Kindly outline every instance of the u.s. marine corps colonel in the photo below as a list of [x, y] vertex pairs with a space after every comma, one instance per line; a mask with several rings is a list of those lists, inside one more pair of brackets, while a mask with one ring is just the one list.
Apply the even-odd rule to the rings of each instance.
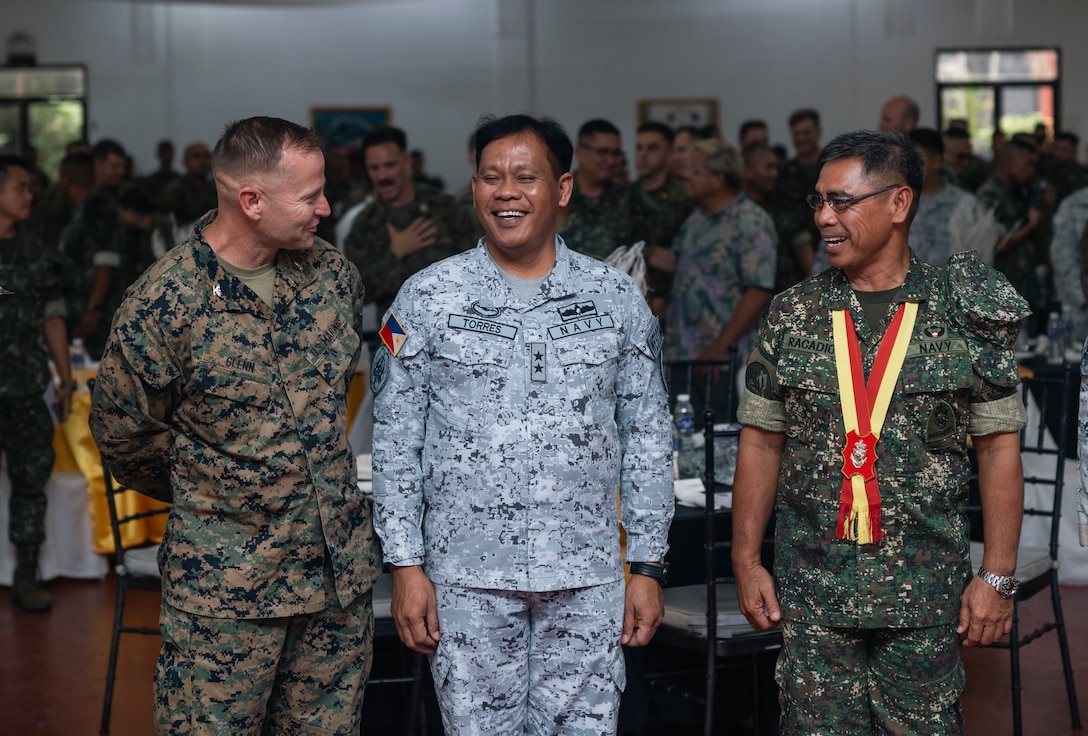
[[[384, 320], [371, 378], [375, 396], [374, 471], [377, 526], [394, 580], [393, 613], [402, 641], [429, 654], [447, 734], [613, 734], [625, 675], [621, 644], [639, 647], [650, 640], [662, 617], [661, 579], [673, 506], [668, 407], [660, 366], [660, 331], [641, 294], [627, 275], [568, 249], [554, 231], [558, 209], [570, 197], [572, 145], [558, 124], [521, 115], [485, 121], [477, 131], [477, 172], [473, 180], [476, 211], [486, 233], [476, 248], [425, 269], [407, 281]], [[616, 509], [617, 476], [632, 577], [625, 588]]]
[[119, 480], [173, 504], [159, 555], [163, 594], [160, 626], [164, 638], [155, 678], [155, 719], [159, 734], [354, 734], [358, 731], [363, 688], [370, 668], [373, 621], [370, 587], [381, 572], [369, 503], [356, 486], [354, 460], [347, 442], [347, 391], [361, 345], [362, 286], [358, 271], [330, 245], [314, 237], [319, 220], [330, 213], [324, 194], [324, 160], [317, 137], [308, 128], [262, 116], [229, 124], [215, 149], [212, 160], [220, 207], [197, 222], [192, 237], [156, 262], [130, 290], [117, 315], [93, 396], [91, 427], [102, 454]]
[[[959, 700], [965, 681], [958, 647], [991, 644], [1009, 632], [1017, 580], [1013, 579], [1023, 507], [1023, 484], [1018, 432], [1026, 422], [1012, 346], [1028, 306], [1006, 279], [971, 252], [955, 254], [943, 269], [914, 258], [906, 241], [923, 179], [921, 156], [903, 134], [861, 131], [840, 135], [824, 149], [816, 193], [807, 197], [833, 266], [774, 298], [750, 357], [737, 419], [743, 424], [733, 496], [734, 539], [733, 562], [741, 608], [754, 629], [765, 630], [782, 623], [784, 644], [777, 666], [783, 734], [962, 734]], [[977, 576], [971, 568], [966, 507], [970, 473], [967, 434], [977, 452], [986, 552]], [[774, 577], [760, 561], [761, 539], [773, 509], [777, 508]]]

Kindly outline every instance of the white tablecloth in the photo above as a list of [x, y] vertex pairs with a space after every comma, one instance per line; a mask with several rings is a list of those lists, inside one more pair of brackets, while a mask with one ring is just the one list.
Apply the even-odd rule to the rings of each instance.
[[[41, 547], [39, 564], [42, 579], [49, 580], [58, 577], [87, 578], [102, 578], [108, 573], [107, 557], [93, 553], [91, 528], [86, 487], [83, 476], [76, 472], [54, 472], [45, 487], [48, 503], [46, 518], [46, 538]], [[15, 547], [10, 543], [8, 535], [9, 505], [11, 486], [5, 463], [0, 468], [0, 585], [11, 585], [16, 559]]]

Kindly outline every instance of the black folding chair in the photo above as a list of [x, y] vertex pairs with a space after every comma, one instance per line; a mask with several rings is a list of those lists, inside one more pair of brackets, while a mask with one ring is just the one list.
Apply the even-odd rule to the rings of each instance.
[[152, 544], [126, 550], [122, 542], [122, 530], [126, 525], [139, 520], [169, 513], [170, 507], [160, 507], [119, 515], [117, 499], [119, 495], [136, 489], [116, 483], [107, 465], [103, 460], [103, 470], [106, 497], [112, 537], [114, 542], [115, 570], [117, 574], [117, 594], [100, 729], [100, 734], [108, 734], [120, 639], [122, 634], [159, 635], [159, 627], [136, 626], [124, 624], [124, 612], [128, 590], [150, 591], [161, 594], [161, 581], [157, 561], [158, 544]]
[[[1038, 504], [1026, 499], [1024, 513], [1026, 517], [1042, 517], [1049, 523], [1049, 538], [1047, 547], [1019, 546], [1015, 576], [1021, 581], [1014, 603], [1011, 630], [1008, 638], [991, 645], [1010, 650], [1014, 735], [1019, 736], [1024, 732], [1022, 722], [1020, 649], [1052, 630], [1057, 633], [1073, 729], [1079, 729], [1081, 724], [1064, 616], [1061, 604], [1058, 574], [1059, 564], [1059, 531], [1067, 452], [1069, 409], [1079, 388], [1079, 364], [1067, 364], [1059, 375], [1039, 375], [1022, 379], [1022, 398], [1026, 407], [1030, 398], [1034, 398], [1040, 413], [1038, 427], [1023, 429], [1020, 434], [1021, 457], [1035, 456], [1053, 460], [1053, 471], [1039, 474], [1025, 474], [1025, 486], [1040, 486], [1051, 489], [1051, 493]], [[1028, 634], [1020, 631], [1019, 604], [1043, 591], [1050, 591], [1053, 616]], [[983, 542], [973, 541], [971, 545], [972, 570], [978, 571], [985, 551]], [[975, 522], [981, 518], [980, 510], [972, 509]], [[1056, 437], [1048, 436], [1048, 427], [1056, 427]], [[1060, 412], [1060, 417], [1048, 416], [1052, 412]]]

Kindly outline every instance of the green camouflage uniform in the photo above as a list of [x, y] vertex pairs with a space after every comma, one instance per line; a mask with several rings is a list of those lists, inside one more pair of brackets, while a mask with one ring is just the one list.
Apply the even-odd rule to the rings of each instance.
[[777, 201], [793, 215], [793, 219], [809, 233], [812, 243], [819, 243], [822, 239], [814, 221], [813, 211], [804, 198], [815, 192], [822, 164], [803, 165], [794, 159], [786, 163], [780, 172], [776, 182]]
[[[162, 576], [164, 645], [156, 687], [160, 733], [188, 732], [179, 723], [213, 723], [216, 733], [259, 733], [243, 721], [222, 722], [187, 699], [187, 670], [202, 653], [211, 661], [195, 674], [218, 681], [208, 686], [242, 688], [241, 698], [262, 699], [273, 684], [267, 668], [288, 668], [310, 643], [323, 653], [305, 674], [302, 687], [343, 720], [337, 735], [358, 727], [357, 681], [337, 683], [339, 658], [369, 657], [370, 588], [380, 573], [380, 549], [373, 531], [371, 502], [357, 487], [355, 462], [347, 440], [347, 392], [361, 346], [362, 285], [356, 270], [324, 240], [305, 251], [279, 251], [273, 308], [222, 267], [201, 232], [216, 217], [214, 210], [199, 222], [192, 238], [155, 263], [129, 291], [99, 369], [89, 424], [100, 449], [118, 479], [173, 505], [158, 558]], [[258, 673], [238, 667], [254, 647], [271, 646], [285, 636], [295, 652], [274, 650], [253, 667], [265, 668]], [[204, 644], [197, 632], [203, 625], [232, 629], [234, 636]], [[280, 671], [272, 688], [274, 701], [291, 687]], [[197, 618], [238, 620], [237, 627], [209, 621], [193, 623]], [[278, 717], [275, 702], [269, 704], [266, 726]], [[292, 626], [309, 621], [302, 641]], [[171, 617], [171, 610], [185, 612], [188, 624]], [[243, 714], [249, 704], [240, 703], [228, 715]], [[255, 628], [250, 619], [275, 619]], [[318, 713], [312, 725], [326, 723]]]
[[58, 249], [62, 232], [72, 220], [76, 208], [64, 194], [60, 187], [59, 183], [54, 183], [44, 190], [35, 202], [30, 221], [46, 247], [52, 249]]
[[[687, 195], [687, 183], [682, 179], [670, 174], [662, 186], [652, 191], [647, 191], [637, 182], [632, 188], [632, 242], [645, 241], [647, 247], [671, 248], [674, 239], [682, 224], [695, 207], [694, 203]], [[647, 272], [647, 283], [650, 290], [648, 296], [667, 297], [671, 288], [672, 274], [649, 268]]]
[[583, 194], [576, 175], [566, 220], [559, 226], [558, 233], [572, 250], [603, 260], [619, 246], [631, 244], [637, 239], [633, 237], [632, 201], [631, 186], [609, 182], [600, 197], [592, 198]]
[[802, 267], [797, 256], [797, 248], [807, 248], [812, 251], [816, 250], [807, 225], [812, 222], [811, 209], [806, 213], [784, 203], [780, 193], [775, 190], [757, 203], [770, 215], [776, 232], [776, 267], [774, 291], [777, 293], [798, 283], [809, 275]]
[[676, 270], [666, 318], [665, 359], [671, 361], [693, 361], [698, 354], [718, 337], [729, 322], [738, 303], [748, 288], [773, 289], [775, 276], [775, 245], [777, 238], [771, 216], [741, 193], [722, 211], [710, 216], [698, 207], [685, 221], [674, 241], [673, 249], [676, 260]]
[[216, 186], [210, 176], [202, 180], [195, 180], [188, 175], [176, 179], [165, 186], [159, 196], [158, 201], [160, 211], [173, 214], [177, 223], [182, 226], [196, 221], [209, 211], [218, 207]]
[[69, 334], [73, 334], [89, 304], [96, 267], [105, 266], [113, 269], [108, 293], [99, 311], [99, 328], [98, 335], [85, 337], [85, 344], [90, 355], [96, 358], [100, 356], [104, 348], [113, 316], [123, 297], [125, 288], [135, 279], [135, 260], [128, 252], [126, 233], [119, 218], [116, 199], [104, 190], [98, 190], [86, 198], [77, 208], [73, 218], [61, 236], [60, 250], [65, 258], [64, 292], [68, 319]]
[[[1020, 379], [1012, 348], [1027, 307], [1008, 282], [971, 252], [953, 255], [946, 270], [912, 259], [907, 276], [877, 331], [871, 327], [841, 270], [827, 270], [774, 298], [750, 358], [738, 415], [741, 423], [786, 435], [778, 482], [774, 576], [783, 619], [805, 626], [872, 632], [917, 631], [930, 648], [900, 663], [899, 672], [916, 700], [905, 705], [923, 708], [929, 701], [917, 688], [943, 677], [941, 688], [952, 700], [936, 702], [951, 713], [963, 680], [954, 664], [929, 660], [943, 638], [954, 637], [962, 593], [971, 577], [966, 505], [970, 472], [965, 436], [1018, 431], [1026, 421], [1016, 388]], [[845, 439], [833, 345], [831, 310], [851, 310], [866, 372], [871, 369], [881, 339], [901, 301], [919, 302], [917, 320], [876, 450], [883, 540], [866, 546], [836, 537]], [[840, 674], [805, 660], [804, 639], [788, 636], [778, 670], [785, 710], [800, 721], [812, 719], [804, 733], [856, 733], [839, 728], [851, 697]], [[875, 693], [853, 693], [876, 712], [880, 710]], [[940, 733], [931, 725], [902, 733]]]
[[64, 316], [64, 304], [61, 291], [61, 261], [55, 252], [44, 249], [39, 239], [22, 226], [17, 226], [16, 238], [0, 240], [0, 285], [7, 293], [0, 296], [0, 453], [6, 455], [12, 490], [10, 501], [9, 539], [14, 544], [38, 544], [44, 541], [46, 501], [44, 487], [54, 466], [53, 425], [41, 395], [50, 379], [44, 341], [44, 319]]
[[[473, 247], [483, 232], [472, 209], [461, 206], [449, 195], [424, 185], [416, 185], [416, 198], [408, 205], [392, 208], [376, 200], [356, 216], [344, 245], [344, 254], [356, 265], [363, 277], [367, 303], [375, 303], [379, 314], [383, 313], [393, 301], [401, 286], [408, 277], [429, 265]], [[402, 231], [420, 216], [432, 220], [438, 231], [435, 243], [399, 260], [391, 252], [387, 223]]]
[[[995, 255], [995, 267], [1007, 277], [1009, 281], [1026, 300], [1034, 311], [1043, 308], [1044, 297], [1035, 271], [1038, 260], [1035, 246], [1029, 236], [1013, 247]], [[985, 208], [992, 210], [995, 218], [1006, 234], [1018, 229], [1025, 224], [1031, 207], [1042, 208], [1040, 203], [1030, 196], [1028, 187], [1014, 191], [995, 177], [991, 177], [978, 189], [977, 197]]]

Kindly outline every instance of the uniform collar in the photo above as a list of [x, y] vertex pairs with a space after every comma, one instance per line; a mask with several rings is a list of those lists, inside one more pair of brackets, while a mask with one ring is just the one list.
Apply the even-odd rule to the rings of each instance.
[[[485, 308], [509, 308], [513, 293], [499, 267], [488, 253], [485, 236], [480, 238], [472, 262], [472, 268], [485, 279], [488, 294], [476, 303]], [[562, 238], [557, 233], [555, 242], [556, 248], [556, 261], [551, 271], [542, 283], [540, 293], [526, 304], [526, 309], [532, 309], [543, 303], [568, 297], [576, 293], [571, 272], [571, 263], [570, 252]]]
[[[911, 250], [909, 268], [904, 281], [894, 299], [896, 305], [908, 301], [922, 303], [930, 300], [930, 287], [923, 273], [928, 267], [917, 259]], [[828, 293], [830, 310], [853, 309], [855, 314], [860, 316], [862, 312], [861, 306], [841, 269], [831, 269], [831, 287]], [[855, 319], [855, 325], [861, 324], [868, 325], [865, 319]]]
[[[234, 311], [247, 313], [266, 318], [271, 316], [271, 308], [237, 277], [222, 267], [214, 252], [203, 235], [203, 230], [217, 217], [217, 210], [211, 210], [196, 223], [190, 242], [199, 271], [205, 274], [210, 287], [209, 306], [218, 311]], [[282, 314], [296, 298], [300, 290], [317, 279], [318, 274], [313, 263], [312, 251], [287, 251], [281, 249], [277, 255], [275, 287], [273, 293], [276, 314]]]

